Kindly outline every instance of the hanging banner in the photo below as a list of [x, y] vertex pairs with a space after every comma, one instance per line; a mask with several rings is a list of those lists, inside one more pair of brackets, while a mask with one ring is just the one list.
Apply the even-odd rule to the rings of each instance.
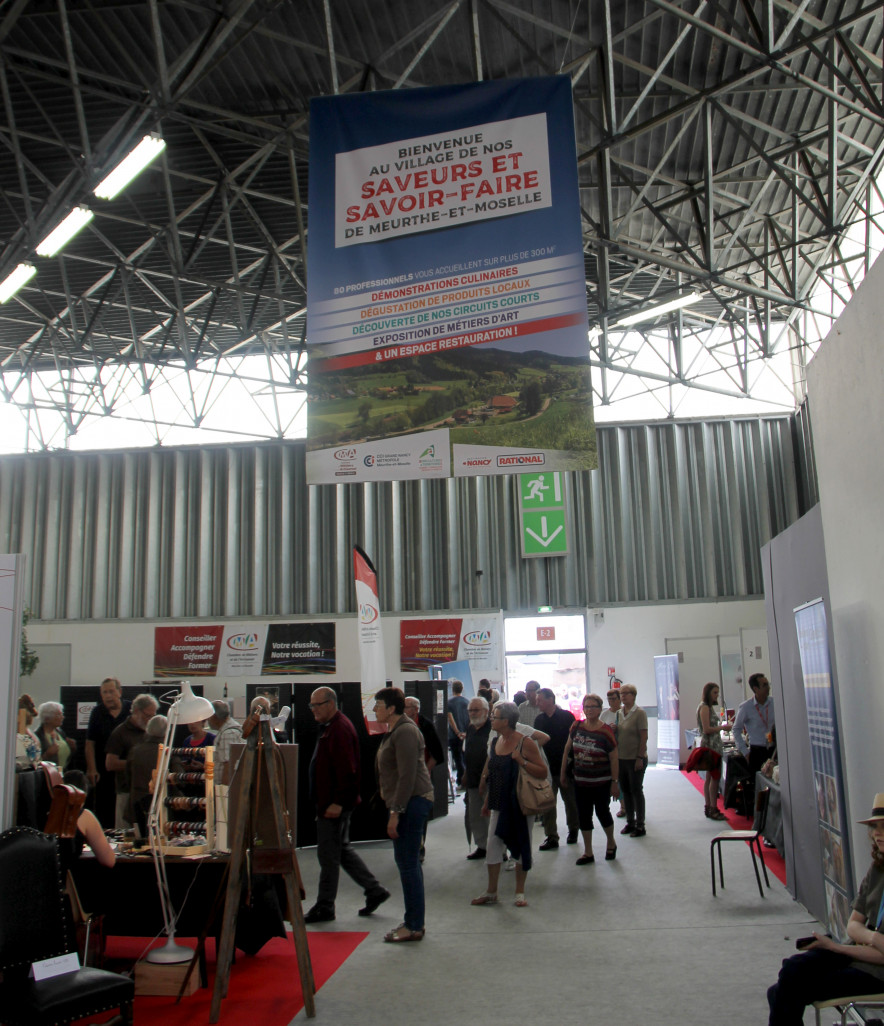
[[171, 677], [216, 676], [217, 672], [224, 628], [219, 626], [190, 625], [192, 626], [155, 627], [154, 676], [158, 678]]
[[657, 702], [657, 767], [664, 769], [679, 769], [681, 745], [679, 676], [677, 654], [654, 657], [655, 678]]
[[0, 831], [14, 826], [16, 784], [14, 754], [16, 749], [15, 738], [17, 723], [22, 618], [23, 614], [23, 590], [25, 578], [26, 556], [3, 554], [0, 558], [0, 707], [5, 721], [4, 756], [0, 770]]
[[324, 674], [336, 673], [335, 626], [334, 622], [297, 622], [293, 623], [272, 623], [268, 624], [261, 669], [261, 675]]
[[218, 675], [225, 678], [247, 676], [256, 676], [261, 674], [267, 627], [263, 624], [239, 624], [226, 627], [221, 652]]
[[[378, 480], [381, 440], [393, 440], [406, 458], [385, 465], [383, 479], [449, 475], [449, 440], [460, 448], [455, 474], [509, 473], [525, 455], [544, 469], [585, 469], [596, 465], [588, 355], [586, 292], [570, 78], [554, 77], [313, 98], [310, 105], [310, 224], [308, 320], [310, 395], [308, 407], [308, 483]], [[424, 431], [446, 432], [442, 463], [429, 465], [416, 458]]]
[[501, 676], [500, 645], [501, 624], [499, 617], [467, 616], [460, 618], [431, 618], [400, 621], [400, 669], [404, 671], [427, 670], [434, 664], [468, 661], [473, 678], [487, 677], [497, 679]]
[[821, 598], [795, 610], [795, 622], [804, 684], [814, 786], [817, 798], [818, 823], [829, 931], [837, 939], [846, 939], [846, 926], [851, 913], [851, 896], [855, 894], [843, 782], [839, 735], [833, 687], [825, 608]]
[[359, 546], [353, 546], [354, 571], [358, 616], [358, 636], [361, 667], [362, 690], [364, 694], [372, 695], [386, 686], [387, 677], [386, 672], [376, 572], [368, 556]]

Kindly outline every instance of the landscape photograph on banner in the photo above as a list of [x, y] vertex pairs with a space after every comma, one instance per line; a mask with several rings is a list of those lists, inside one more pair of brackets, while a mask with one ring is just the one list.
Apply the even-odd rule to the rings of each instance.
[[371, 480], [505, 473], [528, 467], [562, 470], [588, 469], [597, 465], [591, 398], [585, 274], [581, 235], [571, 93], [567, 76], [317, 98], [311, 104], [310, 223], [308, 322], [308, 482]]

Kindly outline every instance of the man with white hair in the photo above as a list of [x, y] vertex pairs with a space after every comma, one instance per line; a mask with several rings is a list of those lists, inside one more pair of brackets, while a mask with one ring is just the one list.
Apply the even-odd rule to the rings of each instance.
[[479, 697], [472, 697], [468, 704], [469, 725], [464, 745], [465, 818], [471, 835], [476, 845], [476, 849], [466, 856], [468, 860], [484, 860], [486, 853], [489, 818], [481, 816], [483, 801], [480, 791], [480, 782], [487, 758], [487, 750], [490, 739], [491, 727], [489, 716], [489, 705], [486, 699]]
[[211, 703], [215, 711], [208, 721], [208, 725], [215, 734], [214, 751], [215, 778], [218, 783], [228, 783], [227, 765], [230, 757], [230, 748], [232, 744], [242, 742], [242, 728], [240, 723], [231, 717], [229, 704], [222, 700], [216, 700]]
[[317, 923], [336, 920], [335, 903], [341, 867], [364, 890], [365, 906], [358, 911], [361, 916], [371, 915], [391, 895], [374, 876], [354, 849], [349, 839], [349, 827], [352, 811], [360, 801], [360, 762], [358, 737], [352, 722], [338, 710], [336, 692], [328, 687], [320, 687], [311, 694], [310, 708], [320, 730], [309, 768], [309, 784], [311, 800], [316, 804], [317, 850], [320, 872], [317, 901], [304, 915], [306, 923]]
[[129, 752], [140, 742], [144, 740], [147, 723], [157, 714], [158, 704], [155, 698], [149, 694], [140, 694], [133, 700], [129, 717], [112, 731], [105, 748], [105, 768], [115, 774], [116, 801], [115, 829], [122, 830], [129, 829], [133, 825], [127, 816], [130, 794], [130, 788], [127, 759]]

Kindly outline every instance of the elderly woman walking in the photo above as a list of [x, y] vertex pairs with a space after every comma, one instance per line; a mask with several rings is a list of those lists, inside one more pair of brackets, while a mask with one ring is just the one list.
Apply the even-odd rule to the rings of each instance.
[[493, 740], [480, 787], [485, 794], [484, 812], [490, 813], [486, 860], [488, 879], [486, 891], [471, 901], [473, 905], [495, 904], [498, 900], [498, 884], [503, 853], [508, 847], [516, 861], [516, 891], [514, 904], [518, 907], [526, 907], [525, 886], [527, 874], [531, 867], [531, 817], [526, 817], [519, 806], [517, 788], [520, 767], [538, 779], [547, 777], [548, 771], [536, 742], [516, 730], [519, 714], [519, 708], [512, 702], [498, 702], [493, 709], [491, 726], [498, 736]]

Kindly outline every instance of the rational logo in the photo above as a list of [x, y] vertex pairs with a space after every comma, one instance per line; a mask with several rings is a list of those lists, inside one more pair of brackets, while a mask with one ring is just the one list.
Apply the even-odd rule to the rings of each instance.
[[497, 460], [498, 467], [509, 467], [535, 465], [543, 465], [545, 461], [545, 457], [543, 453], [527, 453], [529, 454], [505, 455], [498, 455]]
[[258, 633], [250, 632], [229, 636], [226, 641], [227, 647], [235, 651], [246, 651], [255, 650], [258, 646]]
[[334, 459], [340, 461], [348, 461], [356, 458], [356, 449], [352, 447], [348, 448], [343, 448], [334, 452]]
[[370, 624], [378, 619], [378, 610], [370, 603], [360, 603], [359, 608], [359, 612], [360, 622], [363, 624]]
[[463, 635], [462, 640], [464, 644], [473, 647], [489, 646], [491, 642], [490, 630], [476, 630]]

